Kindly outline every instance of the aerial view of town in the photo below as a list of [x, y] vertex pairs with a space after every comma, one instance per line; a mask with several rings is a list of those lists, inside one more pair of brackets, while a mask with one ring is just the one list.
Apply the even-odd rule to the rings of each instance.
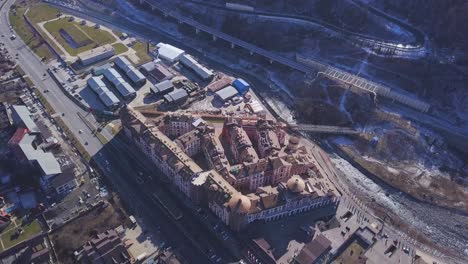
[[0, 264], [194, 264], [225, 263], [248, 264], [468, 264], [468, 2], [461, 0], [65, 0], [0, 0]]

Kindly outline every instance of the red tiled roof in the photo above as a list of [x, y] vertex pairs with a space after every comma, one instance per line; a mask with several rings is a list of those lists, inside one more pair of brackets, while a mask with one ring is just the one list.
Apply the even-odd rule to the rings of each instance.
[[28, 132], [29, 132], [28, 129], [24, 128], [18, 128], [15, 132], [13, 136], [11, 138], [8, 143], [10, 145], [18, 145], [19, 143]]

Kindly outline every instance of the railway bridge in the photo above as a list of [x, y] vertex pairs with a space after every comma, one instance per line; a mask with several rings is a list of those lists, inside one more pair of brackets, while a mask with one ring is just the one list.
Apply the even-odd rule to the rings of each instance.
[[305, 132], [309, 132], [321, 134], [357, 134], [361, 133], [361, 132], [351, 127], [332, 126], [320, 125], [302, 124], [299, 124], [295, 125], [290, 125], [291, 129], [298, 131]]
[[152, 11], [157, 11], [165, 17], [170, 18], [176, 21], [180, 24], [184, 24], [193, 27], [196, 33], [204, 32], [212, 36], [213, 40], [221, 39], [229, 43], [231, 48], [240, 47], [248, 51], [250, 55], [256, 54], [265, 58], [271, 63], [277, 63], [298, 71], [307, 74], [317, 71], [330, 79], [339, 81], [378, 95], [389, 98], [398, 102], [416, 109], [422, 112], [428, 112], [430, 105], [420, 100], [398, 92], [386, 86], [372, 82], [356, 75], [318, 61], [298, 56], [296, 56], [296, 60], [282, 56], [249, 43], [224, 33], [218, 30], [200, 23], [177, 13], [152, 0], [139, 0], [139, 3], [149, 5]]

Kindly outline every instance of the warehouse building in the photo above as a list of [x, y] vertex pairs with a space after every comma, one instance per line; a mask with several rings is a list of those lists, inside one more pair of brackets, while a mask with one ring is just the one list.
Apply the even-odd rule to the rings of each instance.
[[232, 77], [222, 74], [220, 78], [220, 79], [217, 80], [213, 82], [206, 86], [206, 88], [209, 92], [214, 93], [226, 87], [231, 84], [234, 79]]
[[138, 70], [137, 70], [127, 58], [122, 56], [120, 56], [116, 58], [114, 62], [116, 66], [128, 76], [132, 82], [138, 85], [143, 85], [146, 81], [146, 77]]
[[155, 85], [151, 88], [151, 92], [158, 96], [159, 95], [163, 95], [173, 91], [174, 90], [174, 86], [172, 82], [170, 80], [166, 80], [164, 81], [159, 83]]
[[155, 60], [142, 65], [140, 68], [141, 72], [145, 74], [147, 76], [149, 76], [155, 79], [156, 81], [161, 82], [165, 80], [169, 80], [173, 78], [174, 74], [163, 64], [162, 64], [160, 60]]
[[158, 54], [160, 58], [167, 61], [171, 63], [177, 62], [181, 56], [185, 53], [185, 51], [171, 45], [163, 43], [159, 43], [158, 42], [157, 47]]
[[101, 46], [79, 54], [78, 56], [78, 60], [83, 66], [87, 66], [95, 63], [102, 60], [107, 59], [115, 55], [115, 51], [113, 47], [112, 46], [108, 44], [108, 45]]
[[104, 83], [99, 77], [91, 77], [87, 82], [89, 87], [95, 92], [106, 107], [113, 108], [117, 106], [118, 106], [119, 102], [120, 102], [113, 92], [110, 91]]
[[111, 82], [121, 95], [123, 97], [127, 99], [127, 98], [131, 98], [136, 96], [136, 92], [130, 84], [124, 80], [120, 74], [113, 68], [109, 68], [103, 72], [106, 79], [110, 82]]
[[225, 102], [234, 97], [238, 95], [238, 91], [232, 86], [228, 86], [225, 88], [220, 90], [215, 93], [215, 98], [223, 102]]
[[12, 119], [14, 124], [19, 126], [23, 126], [28, 129], [30, 133], [39, 133], [40, 131], [38, 127], [34, 121], [31, 116], [31, 112], [28, 110], [26, 106], [22, 105], [14, 105], [11, 107], [12, 113]]
[[200, 77], [204, 80], [208, 80], [212, 78], [214, 74], [213, 73], [213, 72], [205, 67], [199, 63], [191, 56], [187, 54], [185, 54], [180, 57], [180, 62], [186, 67], [192, 70]]
[[184, 103], [187, 99], [188, 97], [188, 93], [183, 89], [177, 89], [173, 91], [165, 95], [164, 94], [164, 99], [168, 104], [175, 105], [180, 105]]
[[244, 80], [239, 78], [234, 81], [233, 80], [232, 86], [237, 89], [238, 93], [242, 95], [249, 91], [250, 87], [250, 85]]
[[93, 67], [91, 70], [92, 74], [95, 76], [99, 76], [104, 74], [104, 71], [111, 67], [112, 66], [108, 63], [106, 63], [106, 64], [98, 66]]

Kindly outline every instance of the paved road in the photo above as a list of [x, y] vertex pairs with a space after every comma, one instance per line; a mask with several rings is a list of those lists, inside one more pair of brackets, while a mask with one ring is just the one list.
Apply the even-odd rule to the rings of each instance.
[[[425, 37], [423, 33], [407, 24], [395, 19], [391, 19], [384, 16], [385, 19], [391, 20], [398, 25], [399, 25], [413, 35], [414, 41], [396, 42], [392, 40], [384, 39], [373, 36], [355, 32], [346, 29], [309, 16], [300, 15], [289, 13], [278, 13], [260, 10], [244, 10], [228, 8], [224, 5], [196, 0], [184, 0], [195, 4], [215, 8], [227, 11], [250, 15], [256, 15], [262, 17], [268, 17], [273, 19], [277, 19], [285, 21], [290, 21], [295, 23], [300, 22], [307, 24], [318, 25], [322, 27], [326, 30], [332, 31], [337, 34], [342, 38], [349, 41], [354, 42], [367, 47], [382, 48], [386, 48], [390, 50], [394, 49], [399, 51], [408, 53], [408, 55], [425, 56], [427, 51], [425, 45]], [[378, 16], [384, 17], [379, 13], [374, 13]]]
[[[85, 113], [84, 111], [72, 102], [69, 98], [65, 96], [60, 88], [50, 77], [47, 73], [48, 67], [44, 65], [34, 52], [30, 50], [28, 46], [20, 39], [11, 40], [9, 37], [12, 33], [10, 29], [8, 18], [8, 12], [11, 5], [15, 2], [12, 0], [8, 0], [0, 11], [0, 32], [6, 36], [0, 39], [1, 42], [5, 43], [5, 47], [10, 53], [19, 55], [16, 61], [30, 78], [36, 86], [44, 95], [48, 101], [58, 114], [64, 113], [63, 119], [66, 125], [74, 132], [82, 129], [84, 133], [75, 135], [82, 144], [88, 141], [87, 149], [91, 156], [98, 152], [102, 145], [92, 134], [90, 130], [86, 129], [84, 124], [76, 113], [80, 112]], [[50, 90], [45, 94], [44, 90]]]
[[184, 234], [179, 228], [175, 222], [166, 215], [164, 210], [151, 200], [148, 194], [148, 190], [137, 183], [135, 174], [139, 172], [147, 172], [143, 169], [130, 162], [125, 154], [121, 154], [119, 149], [115, 147], [113, 143], [109, 143], [92, 159], [102, 168], [102, 172], [112, 177], [112, 186], [126, 202], [128, 207], [132, 209], [136, 215], [144, 218], [150, 220], [151, 233], [159, 229], [161, 230], [164, 239], [186, 258], [196, 261], [198, 263], [208, 263], [207, 259], [200, 250], [192, 246], [190, 240], [186, 239]]
[[[166, 211], [155, 202], [151, 194], [157, 192], [161, 195], [168, 197], [173, 197], [176, 191], [172, 192], [168, 190], [169, 186], [160, 186], [165, 184], [158, 180], [162, 174], [141, 151], [136, 148], [121, 135], [116, 135], [106, 146], [102, 152], [110, 151], [118, 154], [113, 156], [117, 166], [108, 167], [110, 173], [114, 176], [118, 175], [123, 183], [119, 185], [126, 187], [118, 193], [130, 192], [135, 196], [140, 196], [141, 203], [130, 206], [136, 208], [140, 208], [139, 213], [153, 215], [153, 219], [159, 218], [157, 222], [171, 239], [178, 240], [177, 245], [188, 246], [190, 242], [197, 247], [198, 251], [203, 252], [202, 256], [192, 255], [202, 262], [195, 263], [208, 263], [209, 261], [204, 254], [211, 249], [215, 250], [216, 254], [225, 260], [231, 262], [237, 259], [219, 241], [210, 231], [205, 228], [200, 219], [191, 213], [189, 207], [180, 200], [174, 199], [174, 203], [184, 212], [184, 216], [177, 221], [173, 221]], [[138, 177], [128, 177], [127, 174], [135, 174], [137, 171]], [[102, 156], [99, 152], [96, 159], [100, 161]], [[187, 234], [188, 239], [184, 239], [184, 234]]]
[[[209, 263], [203, 252], [190, 245], [185, 235], [172, 225], [171, 227], [171, 221], [164, 218], [162, 212], [158, 211], [153, 202], [150, 202], [140, 188], [134, 186], [138, 171], [134, 166], [130, 167], [123, 166], [123, 162], [130, 157], [116, 151], [109, 151], [94, 135], [92, 131], [80, 117], [78, 114], [84, 115], [88, 114], [76, 105], [65, 95], [61, 89], [50, 77], [46, 72], [48, 68], [41, 61], [27, 46], [22, 40], [18, 38], [14, 40], [9, 39], [9, 36], [14, 33], [10, 30], [10, 25], [8, 19], [8, 11], [15, 0], [7, 0], [0, 10], [0, 33], [5, 35], [0, 41], [5, 43], [5, 47], [10, 53], [14, 54], [18, 53], [17, 63], [31, 79], [35, 85], [44, 95], [55, 111], [61, 115], [65, 123], [71, 130], [93, 158], [97, 166], [101, 168], [114, 187], [118, 190], [124, 201], [134, 208], [153, 223], [161, 223], [168, 236], [169, 242], [174, 242], [173, 246], [178, 246], [182, 248], [181, 252], [188, 259], [194, 260], [200, 263]], [[86, 117], [95, 122], [95, 119], [91, 116]], [[80, 129], [84, 133], [77, 133]], [[45, 90], [50, 92], [44, 93]]]

